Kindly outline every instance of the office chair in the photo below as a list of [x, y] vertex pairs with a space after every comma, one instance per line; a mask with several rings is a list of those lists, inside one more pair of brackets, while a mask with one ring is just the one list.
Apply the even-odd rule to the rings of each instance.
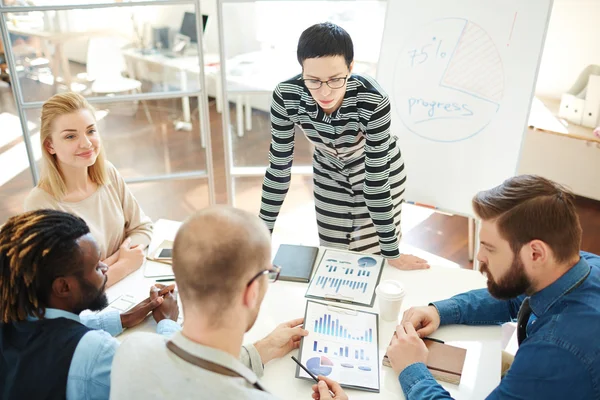
[[[121, 47], [116, 37], [101, 37], [99, 38], [92, 38], [89, 40], [87, 56], [87, 75], [89, 80], [94, 80], [90, 88], [93, 93], [104, 95], [129, 92], [136, 93], [141, 93], [141, 81], [124, 77], [122, 73], [126, 68], [124, 59], [121, 52]], [[146, 101], [141, 100], [147, 120], [151, 125], [153, 122]]]

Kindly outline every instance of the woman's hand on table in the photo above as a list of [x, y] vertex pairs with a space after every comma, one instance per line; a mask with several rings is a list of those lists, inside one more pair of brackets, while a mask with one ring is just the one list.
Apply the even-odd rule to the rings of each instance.
[[127, 237], [120, 247], [118, 251], [118, 261], [128, 266], [128, 269], [135, 270], [143, 264], [144, 260], [144, 247], [141, 245], [137, 245], [131, 246], [131, 239]]
[[389, 265], [398, 269], [403, 270], [413, 270], [426, 269], [431, 268], [427, 261], [419, 257], [413, 255], [407, 254], [402, 254], [398, 257], [393, 259], [387, 259]]

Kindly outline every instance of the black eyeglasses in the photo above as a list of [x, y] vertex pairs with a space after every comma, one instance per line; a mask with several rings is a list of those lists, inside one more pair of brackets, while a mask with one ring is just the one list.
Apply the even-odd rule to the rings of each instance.
[[268, 274], [269, 283], [270, 282], [272, 283], [278, 280], [280, 274], [281, 268], [281, 267], [276, 265], [272, 265], [271, 268], [263, 270], [256, 274], [247, 284], [247, 286], [248, 286], [261, 276], [265, 274]]
[[343, 87], [349, 75], [344, 76], [346, 77], [334, 78], [327, 81], [323, 81], [315, 79], [302, 79], [306, 87], [311, 90], [316, 90], [321, 88], [323, 83], [325, 83], [332, 89], [339, 89]]

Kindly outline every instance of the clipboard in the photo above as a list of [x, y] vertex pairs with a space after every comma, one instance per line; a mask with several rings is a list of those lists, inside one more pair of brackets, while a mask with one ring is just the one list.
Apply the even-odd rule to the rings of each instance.
[[[376, 295], [375, 290], [380, 281], [384, 265], [384, 258], [378, 255], [364, 254], [339, 250], [327, 249], [320, 258], [306, 292], [305, 297], [307, 298], [369, 307], [373, 307]], [[340, 274], [343, 269], [349, 269], [353, 272], [347, 276], [339, 274], [328, 276], [330, 267], [326, 262], [333, 262], [335, 269], [339, 268]], [[364, 292], [360, 294], [360, 289], [352, 286], [355, 282], [360, 284], [368, 285]], [[363, 260], [368, 260], [368, 267], [364, 267], [357, 263]], [[328, 289], [317, 290], [316, 286], [322, 286]], [[359, 295], [349, 295], [353, 292]], [[345, 258], [345, 260], [338, 260], [338, 258]], [[340, 294], [340, 289], [345, 292]], [[334, 270], [333, 274], [339, 271]]]
[[[310, 321], [307, 319], [309, 314], [309, 308], [313, 305], [323, 306], [326, 310], [334, 315], [339, 314], [346, 318], [350, 317], [367, 316], [374, 319], [372, 326], [368, 326], [375, 331], [372, 334], [375, 358], [370, 364], [377, 369], [372, 371], [373, 378], [376, 376], [376, 388], [347, 383], [344, 383], [336, 378], [341, 387], [376, 393], [380, 393], [381, 381], [380, 383], [381, 364], [379, 360], [379, 334], [378, 330], [379, 322], [377, 313], [356, 310], [346, 307], [308, 300], [305, 308], [304, 321], [305, 330]], [[298, 358], [302, 364], [308, 367], [307, 361], [303, 358], [305, 342], [307, 340], [314, 340], [314, 336], [310, 339], [304, 336], [301, 340]], [[301, 376], [301, 368], [296, 365], [296, 371], [295, 376], [296, 378], [315, 382], [311, 377]], [[349, 339], [346, 345], [346, 352], [348, 345], [352, 345]], [[352, 374], [355, 371], [359, 373], [358, 368], [352, 370]], [[349, 371], [344, 373], [350, 373], [349, 369], [343, 371]]]

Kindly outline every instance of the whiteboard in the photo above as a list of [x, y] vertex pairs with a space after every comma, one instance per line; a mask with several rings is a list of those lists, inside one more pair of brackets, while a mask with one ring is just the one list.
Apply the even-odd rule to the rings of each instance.
[[392, 110], [392, 134], [397, 136], [407, 172], [406, 200], [427, 204], [446, 211], [472, 216], [471, 200], [476, 192], [498, 185], [505, 179], [516, 174], [522, 140], [526, 127], [553, 0], [430, 0], [416, 2], [412, 0], [394, 0], [389, 2], [378, 68], [378, 81], [390, 98]]

